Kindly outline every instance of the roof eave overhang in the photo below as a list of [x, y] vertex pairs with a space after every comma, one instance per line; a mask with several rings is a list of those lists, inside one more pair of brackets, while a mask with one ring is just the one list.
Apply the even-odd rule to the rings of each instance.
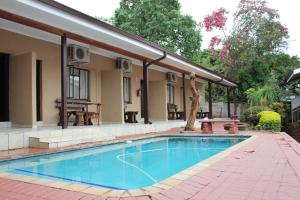
[[[0, 11], [0, 18], [8, 20], [58, 35], [66, 34], [71, 39], [111, 51], [119, 53], [126, 56], [141, 60], [151, 60], [161, 56], [165, 50], [149, 42], [144, 39], [108, 25], [93, 18], [54, 1], [46, 0], [33, 1], [31, 0], [18, 0], [14, 1], [8, 0], [2, 0], [0, 3], [1, 10]], [[187, 60], [174, 53], [168, 52], [166, 59], [157, 64], [162, 67], [166, 67], [179, 72], [186, 73], [194, 72], [197, 76], [199, 78], [219, 84], [228, 87], [237, 87], [237, 84], [220, 75]]]
[[297, 68], [295, 69], [290, 73], [286, 82], [289, 83], [293, 81], [298, 80], [300, 79], [300, 68]]

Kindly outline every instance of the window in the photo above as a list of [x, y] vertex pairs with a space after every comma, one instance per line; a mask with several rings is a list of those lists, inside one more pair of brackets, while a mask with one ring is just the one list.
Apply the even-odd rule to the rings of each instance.
[[127, 77], [123, 77], [123, 93], [124, 103], [130, 104], [131, 102], [131, 78]]
[[167, 95], [168, 95], [167, 99], [167, 103], [170, 104], [174, 104], [175, 102], [174, 103], [175, 91], [175, 87], [172, 85], [168, 84], [167, 87]]
[[79, 99], [89, 99], [89, 72], [88, 70], [78, 69], [80, 68], [69, 67], [68, 73], [69, 71], [68, 90], [68, 98]]

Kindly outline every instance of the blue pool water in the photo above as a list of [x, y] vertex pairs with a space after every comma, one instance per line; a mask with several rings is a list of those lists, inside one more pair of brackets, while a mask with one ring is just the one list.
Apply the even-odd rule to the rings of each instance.
[[106, 187], [116, 189], [131, 189], [145, 187], [156, 183], [173, 175], [234, 145], [246, 139], [248, 137], [157, 137], [155, 138], [131, 142], [76, 150], [65, 152], [27, 158], [3, 162], [0, 163], [0, 170], [20, 174], [83, 184]]

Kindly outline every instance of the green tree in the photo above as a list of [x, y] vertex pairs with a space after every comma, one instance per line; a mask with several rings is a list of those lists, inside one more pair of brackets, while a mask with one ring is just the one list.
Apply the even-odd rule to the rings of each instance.
[[118, 27], [124, 30], [140, 36], [163, 47], [168, 49], [196, 62], [199, 62], [200, 58], [200, 50], [202, 38], [200, 30], [196, 23], [191, 16], [180, 14], [180, 5], [178, 0], [121, 0], [120, 7], [116, 10], [112, 21], [114, 26]]
[[282, 52], [287, 46], [288, 30], [279, 21], [279, 15], [277, 10], [268, 7], [266, 1], [260, 0], [251, 0], [247, 1], [243, 1], [238, 5], [238, 9], [234, 16], [234, 25], [229, 36], [225, 38], [225, 43], [229, 45], [228, 50], [223, 57], [222, 63], [226, 69], [227, 75], [237, 81], [240, 81], [246, 71], [252, 73], [250, 77], [255, 79], [253, 81], [259, 84], [264, 82], [269, 77], [270, 71], [269, 65], [267, 64], [268, 56]]
[[[285, 76], [289, 70], [296, 66], [299, 61], [298, 57], [291, 57], [283, 52], [287, 46], [288, 32], [287, 28], [280, 23], [279, 18], [280, 17], [277, 10], [269, 7], [266, 1], [262, 0], [241, 0], [234, 16], [233, 27], [229, 32], [229, 34], [222, 37], [214, 37], [211, 39], [210, 48], [213, 57], [216, 57], [218, 67], [222, 69], [225, 75], [238, 83], [238, 89], [236, 92], [236, 99], [246, 101], [245, 91], [250, 88], [256, 88], [256, 90], [269, 92], [268, 88], [272, 87], [278, 100], [284, 92]], [[207, 31], [211, 31], [213, 28], [224, 29], [226, 20], [226, 10], [223, 7], [205, 18], [203, 24]], [[212, 49], [221, 46], [219, 53], [215, 53]]]

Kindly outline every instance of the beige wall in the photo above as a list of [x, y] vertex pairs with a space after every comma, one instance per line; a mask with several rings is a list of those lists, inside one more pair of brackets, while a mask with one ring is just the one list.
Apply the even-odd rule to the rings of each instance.
[[36, 52], [36, 59], [42, 60], [42, 92], [42, 106], [43, 114], [42, 118], [45, 123], [57, 123], [58, 117], [58, 112], [55, 108], [54, 100], [59, 97], [60, 93], [60, 49], [58, 45], [53, 44], [25, 36], [0, 29], [0, 52], [9, 53], [12, 57], [14, 56], [29, 52]]
[[197, 82], [196, 85], [196, 86], [200, 92], [199, 107], [202, 108], [203, 111], [206, 111], [205, 107], [206, 109], [205, 94], [205, 85], [206, 84]]
[[[42, 60], [42, 119], [44, 124], [56, 124], [59, 119], [58, 114], [58, 110], [55, 106], [55, 99], [60, 98], [61, 93], [60, 60], [60, 46], [55, 44], [32, 38], [22, 35], [4, 30], [0, 29], [0, 52], [7, 53], [13, 56], [18, 55], [29, 52], [36, 52], [36, 59]], [[102, 71], [114, 70], [115, 65], [115, 61], [112, 59], [92, 54], [90, 64], [81, 67], [90, 71], [90, 99], [97, 102], [101, 103], [101, 75]]]
[[102, 96], [101, 101], [103, 105], [102, 108], [103, 113], [102, 116], [102, 121], [106, 122], [110, 122], [123, 123], [124, 110], [123, 103], [123, 74], [121, 70], [117, 70], [105, 71], [102, 72], [101, 81], [103, 95]]
[[[141, 97], [137, 95], [137, 90], [142, 88], [141, 87], [140, 83], [142, 79], [143, 81], [143, 70], [141, 66], [133, 65], [133, 69], [132, 73], [128, 74], [124, 74], [124, 76], [132, 78], [131, 79], [131, 100], [132, 100], [131, 104], [127, 104], [126, 109], [126, 111], [138, 111], [138, 114], [137, 119], [140, 120], [141, 118]], [[165, 80], [165, 73], [149, 69], [149, 81], [161, 81]], [[150, 90], [149, 93], [150, 95]]]
[[167, 82], [166, 80], [162, 80], [160, 81], [150, 81], [149, 84], [149, 116], [150, 120], [157, 121], [165, 121], [168, 119], [167, 114]]
[[9, 73], [10, 74], [9, 81], [9, 86], [10, 92], [9, 90], [10, 97], [9, 95], [10, 103], [10, 121], [15, 125], [19, 125], [24, 126], [31, 127], [35, 126], [36, 118], [36, 83], [35, 79], [36, 75], [36, 54], [32, 52], [28, 53], [22, 54], [21, 55], [11, 56], [10, 60], [10, 64]]
[[124, 76], [132, 78], [131, 79], [131, 103], [127, 105], [125, 110], [128, 111], [137, 111], [138, 113], [137, 120], [141, 119], [141, 100], [140, 96], [137, 95], [137, 90], [140, 89], [141, 89], [141, 87], [140, 83], [143, 78], [143, 76], [142, 67], [134, 65], [133, 64], [133, 69], [132, 73], [128, 74], [124, 74]]
[[[55, 124], [59, 121], [58, 110], [55, 106], [55, 99], [60, 98], [61, 93], [60, 68], [60, 46], [55, 44], [32, 38], [0, 29], [0, 52], [7, 53], [14, 57], [14, 56], [30, 52], [36, 52], [36, 59], [42, 60], [42, 119], [44, 124]], [[107, 102], [108, 97], [112, 97], [116, 94], [118, 94], [117, 101], [119, 105], [114, 107], [120, 109], [115, 120], [113, 121], [122, 122], [121, 118], [123, 110], [122, 82], [122, 74], [116, 72], [115, 67], [115, 60], [105, 57], [99, 55], [91, 54], [91, 60], [89, 65], [82, 66], [82, 68], [90, 70], [90, 99], [95, 102], [98, 102], [102, 104], [102, 115], [103, 121], [110, 121], [112, 117], [111, 114], [111, 102]], [[127, 111], [139, 111], [138, 119], [141, 118], [140, 97], [136, 94], [138, 89], [140, 89], [140, 82], [143, 78], [142, 73], [142, 67], [133, 65], [133, 72], [124, 76], [131, 76], [131, 92], [132, 104], [127, 105]], [[175, 91], [176, 92], [175, 101], [181, 111], [183, 110], [182, 89], [181, 79], [179, 78]], [[149, 81], [166, 81], [165, 73], [149, 69]], [[187, 97], [189, 96], [188, 80], [186, 85]], [[113, 85], [114, 89], [110, 88], [113, 80], [113, 84], [119, 84], [118, 87]], [[106, 74], [113, 79], [108, 81]], [[187, 107], [189, 110], [189, 100], [187, 99]], [[112, 77], [114, 73], [118, 78]], [[31, 80], [36, 80], [33, 76]], [[161, 113], [164, 115], [163, 110]]]
[[183, 95], [182, 78], [180, 77], [178, 77], [177, 81], [174, 85], [175, 89], [175, 96], [174, 101], [175, 105], [179, 106], [178, 107], [178, 111], [183, 111]]

